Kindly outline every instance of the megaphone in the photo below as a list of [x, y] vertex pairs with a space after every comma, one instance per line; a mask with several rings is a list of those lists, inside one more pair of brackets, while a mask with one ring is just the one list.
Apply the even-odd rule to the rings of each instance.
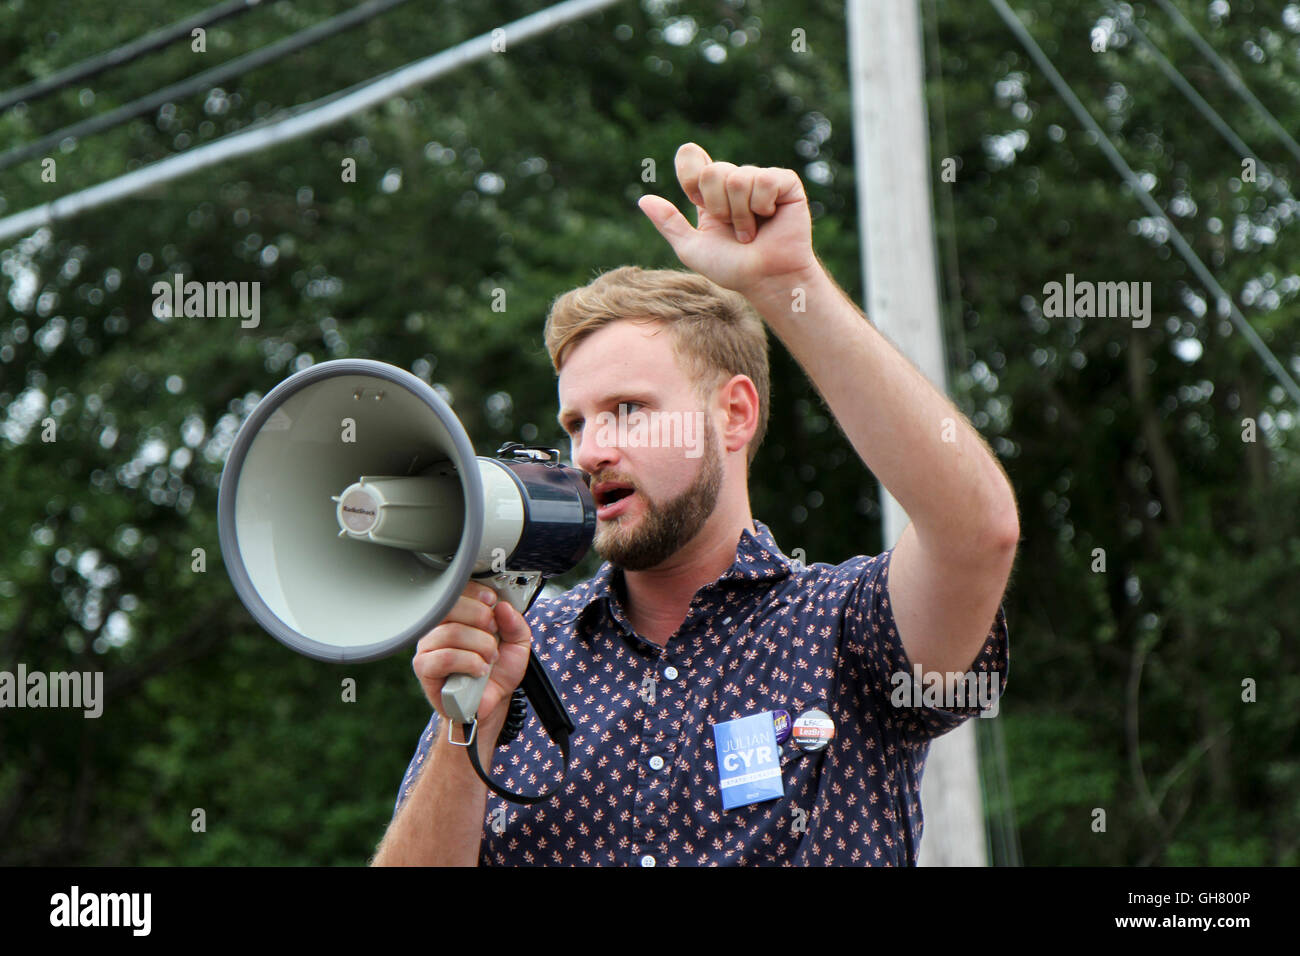
[[[263, 629], [293, 650], [321, 661], [360, 662], [384, 657], [414, 642], [445, 618], [471, 577], [485, 582], [524, 614], [548, 577], [568, 572], [587, 554], [596, 528], [595, 507], [584, 472], [561, 464], [557, 450], [509, 443], [494, 458], [477, 456], [460, 422], [434, 388], [402, 369], [376, 361], [347, 359], [317, 364], [282, 381], [258, 403], [237, 434], [222, 473], [218, 505], [220, 550], [238, 597]], [[542, 799], [506, 793], [483, 775], [473, 743], [478, 707], [487, 679], [455, 674], [445, 682], [441, 701], [452, 722], [462, 724], [465, 747], [477, 771], [494, 791], [523, 803]], [[521, 687], [568, 762], [567, 736], [575, 729], [535, 653]], [[507, 726], [518, 732], [522, 699], [516, 696]]]

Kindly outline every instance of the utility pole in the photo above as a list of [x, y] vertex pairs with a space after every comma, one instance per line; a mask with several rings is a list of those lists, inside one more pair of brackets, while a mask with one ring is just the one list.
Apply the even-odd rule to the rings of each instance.
[[[920, 22], [916, 0], [847, 0], [853, 126], [866, 316], [946, 395], [947, 387], [936, 268], [927, 119], [923, 93], [924, 74]], [[920, 865], [986, 865], [988, 861], [973, 718], [931, 743], [922, 781], [923, 835], [919, 857]], [[899, 503], [881, 486], [885, 542], [892, 547], [909, 521]]]

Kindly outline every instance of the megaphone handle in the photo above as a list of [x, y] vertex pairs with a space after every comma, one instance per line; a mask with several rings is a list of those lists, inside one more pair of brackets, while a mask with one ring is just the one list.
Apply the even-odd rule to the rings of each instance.
[[[524, 705], [520, 692], [530, 701], [539, 720], [561, 752], [563, 768], [567, 774], [570, 752], [570, 737], [576, 728], [536, 652], [532, 648], [525, 674], [512, 699], [512, 715], [516, 702]], [[465, 709], [462, 713], [471, 715], [471, 719], [457, 718], [462, 726], [467, 755], [476, 773], [492, 792], [510, 802], [528, 805], [539, 803], [553, 796], [559, 784], [535, 794], [522, 794], [508, 790], [490, 778], [481, 765], [477, 746], [472, 745], [478, 721], [474, 718], [481, 693], [481, 685], [473, 699], [474, 710]], [[526, 613], [534, 598], [541, 592], [543, 573], [501, 573], [474, 579], [490, 585], [522, 615]], [[445, 709], [452, 715], [451, 706], [444, 683], [443, 701]], [[504, 742], [499, 735], [497, 744]], [[478, 682], [485, 683], [486, 677]]]
[[[443, 686], [442, 699], [443, 706], [452, 722], [462, 724], [470, 724], [475, 721], [479, 705], [489, 677], [474, 677], [464, 674], [456, 674], [448, 677]], [[522, 615], [526, 612], [542, 578], [541, 573], [500, 572], [481, 576], [475, 575], [473, 579], [491, 587]]]

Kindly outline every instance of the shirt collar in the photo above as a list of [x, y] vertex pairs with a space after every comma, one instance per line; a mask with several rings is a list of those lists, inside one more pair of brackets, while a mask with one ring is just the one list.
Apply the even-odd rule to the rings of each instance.
[[[754, 518], [755, 532], [751, 533], [748, 528], [742, 529], [733, 563], [711, 586], [727, 581], [757, 584], [774, 582], [790, 575], [793, 565], [789, 558], [783, 553], [766, 525]], [[618, 600], [614, 588], [616, 574], [620, 576], [623, 572], [606, 560], [592, 578], [575, 587], [566, 611], [556, 616], [561, 620], [567, 622], [587, 613], [602, 600], [613, 601]]]

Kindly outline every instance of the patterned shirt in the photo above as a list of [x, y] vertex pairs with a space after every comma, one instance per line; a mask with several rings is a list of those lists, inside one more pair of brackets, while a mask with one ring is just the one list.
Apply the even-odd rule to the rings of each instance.
[[[794, 563], [783, 554], [764, 525], [755, 520], [756, 535], [743, 529], [732, 568], [696, 593], [680, 628], [662, 648], [637, 635], [627, 619], [621, 571], [606, 562], [593, 577], [557, 597], [537, 600], [526, 616], [536, 649], [577, 728], [571, 739], [571, 762], [560, 792], [535, 806], [513, 805], [489, 792], [479, 862], [489, 865], [915, 865], [922, 832], [920, 784], [930, 741], [979, 712], [978, 703], [950, 710], [924, 705], [919, 687], [912, 701], [904, 700], [892, 675], [914, 673], [895, 628], [887, 584], [892, 550], [831, 565]], [[785, 796], [723, 811], [712, 724], [773, 710], [785, 710], [792, 718], [817, 707], [834, 718], [834, 737], [824, 749], [806, 753], [790, 736], [779, 748]], [[513, 792], [535, 793], [559, 780], [561, 755], [531, 710], [517, 740], [495, 751], [489, 774]], [[1002, 605], [970, 670], [1004, 690], [1010, 650]], [[435, 711], [406, 770], [394, 814], [408, 795], [440, 728]]]

